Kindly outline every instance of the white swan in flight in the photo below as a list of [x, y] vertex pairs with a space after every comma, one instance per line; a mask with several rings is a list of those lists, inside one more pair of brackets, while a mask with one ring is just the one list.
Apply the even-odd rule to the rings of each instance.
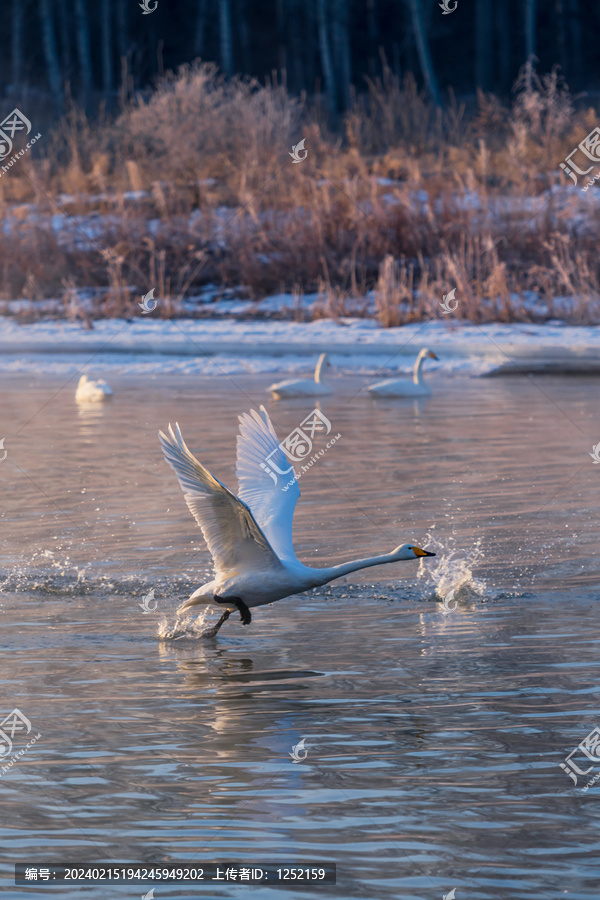
[[332, 388], [321, 380], [323, 367], [330, 365], [326, 354], [322, 353], [319, 357], [316, 366], [313, 380], [309, 379], [301, 379], [297, 380], [291, 379], [273, 384], [267, 389], [272, 392], [275, 398], [302, 396], [315, 396], [328, 394], [332, 393]]
[[[295, 556], [292, 539], [292, 523], [295, 506], [300, 493], [297, 481], [284, 492], [281, 487], [288, 481], [290, 465], [279, 445], [278, 439], [265, 407], [260, 406], [260, 414], [254, 410], [239, 417], [240, 433], [237, 438], [237, 461], [236, 470], [239, 486], [238, 497], [220, 482], [195, 458], [186, 445], [177, 424], [174, 431], [169, 424], [169, 435], [158, 432], [165, 458], [176, 474], [188, 507], [200, 526], [214, 563], [215, 578], [195, 591], [178, 609], [178, 613], [196, 605], [217, 603], [227, 608], [219, 622], [205, 636], [214, 636], [233, 609], [238, 608], [243, 624], [251, 622], [250, 609], [323, 585], [341, 576], [371, 566], [436, 555], [408, 542], [387, 554], [320, 569], [304, 566]], [[269, 457], [269, 469], [288, 470], [277, 484], [262, 466]]]
[[425, 382], [422, 373], [423, 362], [427, 358], [438, 360], [437, 356], [427, 348], [423, 348], [418, 354], [413, 371], [413, 377], [412, 381], [406, 378], [398, 379], [389, 379], [370, 385], [367, 390], [373, 394], [381, 396], [418, 396], [427, 395], [431, 393], [429, 386]]
[[113, 392], [110, 386], [103, 380], [90, 380], [85, 374], [80, 377], [75, 396], [76, 402], [87, 403], [103, 402], [113, 396]]

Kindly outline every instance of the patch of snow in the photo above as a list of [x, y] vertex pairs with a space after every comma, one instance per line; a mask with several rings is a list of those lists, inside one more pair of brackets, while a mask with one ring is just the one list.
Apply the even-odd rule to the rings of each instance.
[[[117, 369], [127, 374], [173, 372], [224, 375], [248, 372], [309, 373], [320, 352], [327, 352], [335, 369], [343, 373], [386, 374], [409, 373], [419, 350], [426, 345], [439, 356], [439, 362], [428, 360], [428, 371], [460, 375], [503, 374], [554, 371], [587, 374], [600, 372], [600, 327], [588, 326], [570, 327], [556, 321], [547, 325], [504, 324], [492, 323], [479, 326], [470, 323], [433, 321], [415, 323], [398, 328], [382, 329], [373, 321], [363, 319], [319, 320], [304, 323], [278, 320], [195, 319], [165, 320], [140, 317], [133, 320], [99, 320], [90, 332], [74, 322], [50, 321], [21, 325], [8, 318], [0, 318], [0, 372], [75, 373], [93, 357], [92, 371], [107, 374]], [[274, 306], [283, 298], [274, 298]]]

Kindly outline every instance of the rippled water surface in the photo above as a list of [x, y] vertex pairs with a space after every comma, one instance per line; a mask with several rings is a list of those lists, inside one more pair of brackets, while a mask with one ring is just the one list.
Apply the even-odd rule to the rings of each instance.
[[[0, 577], [2, 717], [18, 707], [41, 736], [0, 778], [0, 868], [4, 896], [139, 897], [150, 885], [11, 888], [14, 862], [124, 862], [159, 865], [226, 860], [239, 865], [337, 863], [337, 886], [157, 885], [155, 897], [272, 897], [288, 891], [299, 897], [434, 900], [456, 888], [456, 899], [569, 897], [596, 900], [600, 893], [599, 783], [583, 791], [600, 762], [575, 786], [559, 764], [599, 724], [598, 527], [600, 470], [588, 455], [600, 438], [598, 380], [559, 378], [450, 379], [433, 381], [434, 395], [425, 402], [375, 400], [364, 395], [358, 378], [333, 378], [337, 393], [319, 403], [339, 439], [302, 477], [294, 533], [299, 558], [316, 566], [387, 552], [407, 540], [437, 550], [437, 558], [373, 568], [322, 589], [257, 609], [248, 628], [234, 614], [214, 641], [190, 632], [178, 640], [162, 639], [175, 622], [174, 608], [210, 573], [209, 556], [172, 473], [161, 459], [156, 430], [177, 419], [190, 446], [217, 477], [233, 487], [236, 415], [266, 400], [264, 376], [207, 379], [111, 377], [115, 399], [99, 409], [77, 409], [73, 384], [28, 378], [3, 380], [0, 419], [7, 457], [1, 463]], [[294, 429], [315, 405], [309, 400], [266, 403], [281, 439]], [[158, 608], [146, 615], [138, 604], [152, 587]], [[289, 753], [304, 738], [307, 757], [295, 764]], [[440, 602], [453, 589], [450, 612]], [[13, 753], [27, 744], [17, 733]]]

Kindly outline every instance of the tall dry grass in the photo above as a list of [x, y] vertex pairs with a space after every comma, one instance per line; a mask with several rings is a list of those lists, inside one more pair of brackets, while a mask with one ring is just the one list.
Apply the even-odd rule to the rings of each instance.
[[[376, 315], [384, 327], [442, 314], [441, 296], [456, 286], [460, 315], [473, 321], [542, 319], [558, 315], [586, 322], [600, 321], [600, 267], [594, 245], [600, 217], [597, 204], [565, 180], [557, 165], [598, 122], [595, 110], [577, 105], [555, 71], [540, 78], [529, 63], [520, 74], [510, 109], [490, 95], [480, 95], [475, 110], [451, 99], [445, 110], [432, 109], [409, 77], [402, 84], [388, 69], [353, 101], [341, 134], [331, 133], [305, 101], [291, 98], [275, 83], [264, 86], [247, 79], [225, 80], [212, 64], [200, 64], [165, 77], [149, 95], [134, 99], [115, 120], [92, 123], [75, 107], [41, 145], [42, 158], [23, 157], [0, 181], [1, 299], [62, 297], [58, 313], [93, 323], [94, 317], [133, 315], [140, 293], [156, 287], [161, 316], [181, 315], [181, 301], [210, 283], [226, 288], [241, 285], [256, 302], [274, 290], [318, 294], [314, 316]], [[301, 164], [293, 164], [288, 151], [304, 136], [309, 155]], [[84, 305], [79, 296], [88, 287], [97, 289]]]

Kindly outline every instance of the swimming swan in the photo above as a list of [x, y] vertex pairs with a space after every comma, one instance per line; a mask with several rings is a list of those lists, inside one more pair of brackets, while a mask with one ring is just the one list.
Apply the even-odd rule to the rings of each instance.
[[200, 526], [214, 563], [215, 578], [195, 591], [178, 609], [178, 614], [195, 605], [217, 603], [227, 607], [217, 625], [203, 636], [214, 636], [233, 609], [237, 608], [244, 626], [251, 621], [250, 609], [323, 585], [343, 575], [371, 566], [436, 555], [409, 542], [387, 554], [320, 569], [304, 566], [295, 556], [292, 539], [292, 523], [295, 506], [300, 493], [297, 480], [285, 493], [262, 466], [268, 457], [270, 470], [289, 471], [290, 465], [282, 450], [267, 412], [262, 405], [259, 413], [255, 409], [239, 417], [240, 433], [237, 438], [237, 459], [236, 470], [239, 486], [239, 496], [235, 495], [198, 462], [186, 445], [177, 424], [174, 431], [169, 424], [169, 435], [158, 432], [165, 459], [177, 476], [189, 509]]
[[321, 354], [315, 368], [314, 380], [306, 379], [295, 380], [291, 379], [271, 385], [268, 389], [272, 393], [275, 398], [302, 396], [310, 396], [323, 395], [332, 393], [332, 389], [321, 381], [322, 370], [324, 366], [330, 365], [326, 354]]
[[77, 402], [87, 403], [90, 402], [102, 402], [113, 396], [113, 392], [109, 385], [103, 380], [89, 380], [85, 374], [80, 378], [76, 391], [75, 398]]
[[431, 393], [429, 386], [425, 383], [422, 373], [422, 366], [425, 358], [431, 358], [438, 361], [438, 356], [427, 348], [423, 348], [418, 354], [413, 371], [413, 378], [411, 382], [408, 378], [386, 380], [374, 384], [368, 387], [368, 392], [381, 396], [412, 396], [427, 395]]

